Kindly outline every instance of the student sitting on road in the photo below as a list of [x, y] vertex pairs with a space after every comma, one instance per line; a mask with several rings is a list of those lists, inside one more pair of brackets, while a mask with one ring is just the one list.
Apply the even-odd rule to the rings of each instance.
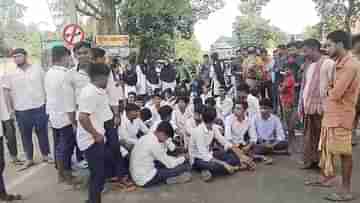
[[282, 124], [279, 117], [271, 112], [273, 111], [272, 107], [272, 103], [269, 99], [265, 99], [260, 102], [261, 110], [261, 115], [254, 118], [251, 123], [250, 132], [250, 137], [257, 137], [256, 143], [254, 146], [254, 153], [257, 154], [263, 155], [276, 153], [277, 154], [288, 154], [288, 143], [285, 139], [285, 135]]
[[121, 141], [126, 147], [125, 147], [129, 152], [138, 141], [138, 136], [140, 133], [143, 134], [147, 134], [149, 131], [149, 129], [139, 117], [138, 117], [140, 109], [136, 104], [128, 104], [125, 109], [125, 114], [123, 115], [121, 124], [119, 129], [119, 133]]
[[[189, 147], [190, 160], [194, 169], [201, 171], [202, 177], [204, 181], [210, 181], [213, 176], [232, 174], [239, 170], [240, 165], [240, 161], [236, 155], [232, 150], [233, 145], [224, 138], [220, 132], [218, 128], [215, 127], [214, 122], [216, 118], [216, 110], [210, 107], [206, 107], [202, 113], [203, 123], [193, 130], [191, 135]], [[212, 145], [215, 140], [223, 146], [223, 150], [215, 151], [212, 149]]]
[[191, 180], [191, 174], [189, 173], [190, 167], [186, 161], [185, 157], [177, 157], [168, 156], [162, 145], [174, 136], [174, 130], [169, 122], [163, 121], [157, 127], [154, 133], [150, 133], [140, 138], [140, 139], [135, 145], [130, 157], [130, 171], [134, 181], [137, 185], [147, 187], [163, 183], [171, 184], [187, 182]]

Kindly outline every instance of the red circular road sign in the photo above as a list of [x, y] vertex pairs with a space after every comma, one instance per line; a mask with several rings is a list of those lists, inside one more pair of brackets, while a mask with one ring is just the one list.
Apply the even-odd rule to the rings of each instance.
[[75, 24], [70, 24], [66, 26], [65, 27], [63, 31], [63, 38], [66, 43], [70, 45], [73, 45], [79, 42], [84, 40], [85, 38], [85, 33], [81, 27], [79, 25]]

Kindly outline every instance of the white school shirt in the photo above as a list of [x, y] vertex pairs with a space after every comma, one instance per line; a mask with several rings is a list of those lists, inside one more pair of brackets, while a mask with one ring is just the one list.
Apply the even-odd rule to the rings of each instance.
[[248, 107], [247, 111], [249, 119], [251, 120], [257, 116], [260, 116], [260, 107], [258, 98], [250, 94], [247, 97], [247, 101]]
[[[66, 112], [75, 112], [77, 109], [78, 104], [79, 106], [80, 95], [83, 88], [90, 83], [90, 79], [88, 73], [81, 69], [78, 71], [75, 69], [71, 69], [73, 70], [69, 71], [65, 81], [64, 82], [64, 86], [66, 94], [65, 97], [65, 102]], [[108, 80], [106, 91], [109, 101], [109, 105], [114, 106], [118, 106], [119, 104], [120, 99], [121, 101], [123, 95], [118, 91], [121, 91], [121, 88], [117, 87], [113, 77], [113, 73], [111, 71]]]
[[4, 78], [3, 88], [10, 90], [10, 94], [14, 103], [14, 107], [16, 111], [22, 111], [39, 108], [45, 104], [45, 96], [44, 79], [45, 73], [42, 67], [38, 65], [29, 65], [25, 71], [20, 68], [16, 68], [15, 72], [7, 74]]
[[226, 117], [230, 115], [232, 113], [233, 105], [233, 100], [231, 98], [227, 97], [225, 97], [224, 101], [223, 99], [222, 101], [220, 97], [218, 97], [217, 100], [217, 109], [219, 109], [222, 116], [222, 118], [226, 119]]
[[67, 75], [68, 69], [64, 67], [58, 66], [52, 66], [45, 76], [46, 105], [46, 111], [49, 116], [49, 119], [53, 128], [58, 129], [71, 125], [71, 122], [66, 112], [65, 103], [65, 94], [66, 96], [65, 90], [63, 87], [64, 82]]
[[[6, 121], [10, 119], [10, 112], [8, 110], [7, 105], [5, 100], [3, 88], [0, 88], [0, 117], [1, 121]], [[3, 137], [3, 131], [4, 133], [3, 129], [2, 122], [0, 122], [0, 137]]]
[[280, 118], [277, 116], [273, 114], [270, 115], [269, 119], [265, 120], [260, 116], [255, 117], [251, 122], [250, 127], [250, 137], [255, 138], [256, 136], [256, 141], [260, 140], [267, 141], [275, 141], [273, 140], [280, 141], [284, 141], [285, 139], [285, 135]]
[[137, 89], [136, 93], [139, 95], [145, 95], [147, 93], [146, 76], [142, 71], [141, 68], [140, 64], [139, 66], [138, 64], [136, 68], [137, 76], [137, 80], [136, 91]]
[[138, 118], [133, 120], [132, 122], [127, 118], [126, 113], [124, 113], [121, 124], [119, 130], [119, 137], [127, 142], [132, 144], [136, 144], [138, 140], [137, 135], [139, 131], [141, 131], [145, 134], [147, 134], [149, 132], [149, 128], [146, 126], [142, 120]]
[[172, 122], [175, 123], [176, 127], [184, 134], [186, 133], [186, 121], [192, 118], [193, 114], [191, 107], [191, 105], [188, 105], [186, 108], [184, 113], [181, 112], [178, 106], [179, 105], [176, 105], [172, 114]]
[[[82, 89], [79, 100], [79, 112], [81, 112], [90, 114], [90, 120], [93, 126], [97, 131], [103, 135], [105, 134], [104, 123], [112, 118], [113, 114], [110, 108], [109, 101], [108, 97], [105, 90], [97, 87], [90, 82], [87, 86]], [[80, 122], [78, 122], [77, 137], [77, 142], [79, 147], [81, 151], [88, 149], [91, 145], [95, 143], [92, 135], [83, 128]]]
[[210, 148], [211, 144], [215, 138], [221, 145], [222, 145], [226, 151], [231, 148], [232, 148], [232, 144], [225, 139], [221, 134], [218, 128], [213, 125], [212, 130], [210, 130], [206, 127], [205, 123], [202, 123], [195, 129], [192, 132], [189, 145], [189, 150], [190, 160], [193, 165], [193, 163], [196, 157], [197, 158], [207, 162], [213, 159], [213, 152]]
[[167, 155], [166, 151], [163, 149], [162, 145], [154, 134], [150, 133], [140, 138], [138, 142], [135, 145], [131, 153], [130, 160], [130, 172], [133, 179], [138, 186], [143, 186], [154, 178], [158, 170], [155, 167], [155, 161], [159, 161], [168, 168], [174, 168], [184, 163], [186, 158], [182, 157], [178, 157], [178, 158]]
[[240, 144], [244, 145], [248, 144], [245, 141], [245, 135], [248, 131], [249, 133], [250, 139], [250, 143], [256, 143], [257, 139], [253, 134], [250, 134], [250, 127], [251, 121], [247, 118], [245, 118], [245, 120], [241, 122], [240, 123], [234, 115], [231, 115], [225, 124], [225, 136], [227, 140], [234, 144]]

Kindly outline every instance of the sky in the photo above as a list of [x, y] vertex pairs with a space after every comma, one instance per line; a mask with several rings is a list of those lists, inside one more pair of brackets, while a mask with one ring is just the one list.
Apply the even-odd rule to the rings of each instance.
[[[314, 3], [310, 0], [271, 0], [263, 10], [262, 15], [265, 18], [270, 20], [271, 24], [277, 26], [284, 31], [290, 34], [298, 34], [302, 32], [306, 26], [315, 24], [320, 20], [316, 12]], [[208, 19], [199, 21], [195, 27], [195, 34], [200, 43], [203, 50], [208, 50], [211, 44], [215, 42], [218, 37], [223, 36], [232, 36], [232, 25], [235, 20], [235, 18], [241, 14], [238, 8], [240, 0], [225, 0], [226, 6], [222, 9], [210, 15]], [[49, 10], [45, 0], [18, 0], [25, 4], [28, 8], [25, 14], [24, 22], [28, 24], [28, 23], [32, 22], [36, 23], [43, 22], [40, 27], [42, 29], [54, 29]]]

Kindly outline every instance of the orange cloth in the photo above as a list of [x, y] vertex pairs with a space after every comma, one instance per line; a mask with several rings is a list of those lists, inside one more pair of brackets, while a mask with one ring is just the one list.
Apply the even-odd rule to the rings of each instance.
[[360, 79], [360, 63], [356, 60], [350, 55], [348, 55], [336, 61], [336, 74], [335, 78], [334, 87], [330, 87], [328, 94], [328, 96], [325, 100], [324, 105], [324, 115], [322, 123], [323, 127], [340, 127], [348, 129], [352, 129], [355, 116], [355, 105], [356, 105], [359, 93]]

